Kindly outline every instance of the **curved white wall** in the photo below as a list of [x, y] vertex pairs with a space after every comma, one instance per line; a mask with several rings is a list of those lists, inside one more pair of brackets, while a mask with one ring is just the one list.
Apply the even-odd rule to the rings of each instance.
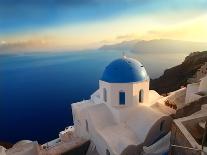
[[207, 76], [205, 76], [205, 77], [201, 79], [200, 85], [199, 88], [199, 92], [207, 92]]
[[[144, 82], [133, 83], [133, 103], [134, 105], [141, 104], [148, 104], [149, 92], [149, 81], [142, 81]], [[140, 103], [139, 98], [139, 94], [140, 90], [143, 90], [144, 94], [143, 95], [143, 101], [144, 102]]]

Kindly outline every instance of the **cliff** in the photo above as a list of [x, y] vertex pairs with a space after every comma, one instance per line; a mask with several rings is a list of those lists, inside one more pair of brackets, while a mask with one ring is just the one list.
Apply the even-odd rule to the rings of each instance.
[[157, 91], [162, 94], [162, 93], [166, 93], [172, 91], [174, 91], [178, 89], [182, 86], [186, 86], [187, 84], [187, 80], [192, 77], [201, 66], [206, 62], [207, 62], [207, 51], [202, 51], [204, 52], [194, 52], [187, 56], [181, 64], [166, 70], [165, 70], [163, 75], [156, 79], [152, 79], [150, 85], [150, 89], [156, 90]]

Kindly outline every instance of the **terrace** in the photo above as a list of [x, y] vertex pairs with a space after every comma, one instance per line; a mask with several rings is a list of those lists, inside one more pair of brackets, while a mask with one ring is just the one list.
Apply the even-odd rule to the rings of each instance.
[[74, 128], [71, 126], [65, 129], [65, 130], [60, 132], [59, 137], [59, 138], [53, 140], [42, 145], [40, 150], [41, 154], [42, 155], [56, 155], [63, 154], [72, 150], [79, 147], [83, 147], [85, 148], [81, 150], [84, 151], [86, 151], [90, 142], [88, 140], [75, 136], [74, 132]]

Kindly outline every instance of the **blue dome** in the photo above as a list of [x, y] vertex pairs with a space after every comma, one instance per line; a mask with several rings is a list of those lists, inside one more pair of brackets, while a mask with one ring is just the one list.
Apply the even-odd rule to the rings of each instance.
[[130, 58], [121, 58], [113, 61], [106, 67], [102, 76], [101, 80], [106, 82], [113, 83], [122, 83], [139, 82], [144, 81], [149, 79], [149, 78], [145, 69], [142, 64], [138, 61], [134, 59]]

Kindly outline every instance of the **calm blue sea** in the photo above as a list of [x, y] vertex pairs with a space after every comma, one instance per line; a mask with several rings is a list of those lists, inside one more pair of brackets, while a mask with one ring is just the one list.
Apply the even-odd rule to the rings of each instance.
[[[72, 117], [70, 104], [85, 99], [89, 99], [90, 95], [98, 88], [98, 82], [106, 65], [116, 58], [119, 58], [123, 55], [118, 51], [95, 51], [69, 52], [58, 52], [48, 53], [44, 52], [40, 53], [20, 54], [1, 54], [0, 57], [0, 141], [15, 142], [22, 139], [38, 140], [40, 144], [58, 137], [58, 133], [67, 126], [72, 125]], [[181, 63], [184, 58], [187, 54], [183, 53], [165, 54], [156, 54], [151, 53], [143, 54], [138, 54], [126, 53], [126, 55], [133, 57], [142, 62], [151, 78], [159, 77], [165, 69]]]

